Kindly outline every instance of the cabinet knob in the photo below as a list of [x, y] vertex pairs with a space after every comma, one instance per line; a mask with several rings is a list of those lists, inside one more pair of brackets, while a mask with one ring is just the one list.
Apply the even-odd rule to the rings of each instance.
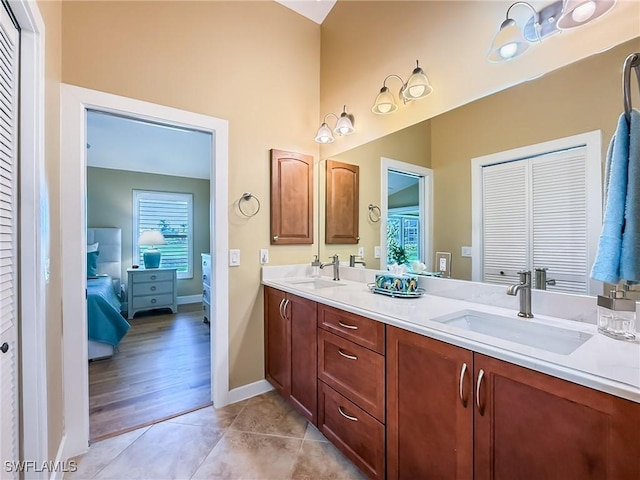
[[0, 347], [0, 351], [3, 353], [7, 353], [7, 352], [9, 349], [9, 344], [6, 342], [4, 342]]
[[150, 303], [154, 304], [157, 303], [157, 300], [154, 298], [150, 300]]
[[280, 236], [275, 235], [277, 236], [273, 236], [273, 240], [276, 241], [278, 241], [279, 237]]
[[205, 280], [207, 280], [207, 276], [205, 273], [203, 276], [203, 280], [207, 281]]
[[150, 290], [153, 291], [157, 290], [156, 289], [156, 286], [151, 286]]
[[150, 278], [152, 279], [150, 280], [155, 280], [156, 279], [156, 275], [152, 275]]

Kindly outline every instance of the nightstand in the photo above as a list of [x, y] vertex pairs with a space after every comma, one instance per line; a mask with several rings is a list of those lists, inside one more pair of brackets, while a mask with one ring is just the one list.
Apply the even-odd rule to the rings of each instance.
[[210, 323], [211, 295], [211, 258], [210, 254], [202, 253], [201, 255], [202, 259], [203, 285], [203, 321], [206, 323]]
[[177, 268], [137, 269], [127, 268], [128, 278], [128, 319], [132, 319], [136, 312], [162, 308], [170, 308], [173, 313], [177, 313]]

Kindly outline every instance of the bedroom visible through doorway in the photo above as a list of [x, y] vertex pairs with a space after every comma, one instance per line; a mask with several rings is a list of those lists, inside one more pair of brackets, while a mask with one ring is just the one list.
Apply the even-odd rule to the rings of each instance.
[[[94, 441], [156, 422], [211, 404], [211, 355], [209, 319], [203, 315], [203, 255], [210, 255], [210, 169], [213, 143], [211, 133], [96, 110], [88, 109], [86, 137], [87, 301], [89, 376], [89, 409], [90, 441]], [[147, 262], [148, 252], [155, 252], [159, 262], [157, 266]], [[150, 234], [157, 245], [147, 243]]]

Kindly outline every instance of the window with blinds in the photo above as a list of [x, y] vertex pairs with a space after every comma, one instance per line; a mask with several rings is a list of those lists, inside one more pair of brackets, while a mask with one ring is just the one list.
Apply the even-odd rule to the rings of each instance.
[[482, 231], [483, 281], [502, 284], [518, 283], [517, 271], [547, 268], [547, 278], [555, 280], [555, 285], [547, 285], [548, 290], [572, 293], [588, 293], [588, 247], [587, 166], [586, 147], [581, 147], [510, 162], [482, 167], [482, 180], [483, 226]]
[[138, 240], [141, 233], [146, 230], [156, 230], [162, 233], [167, 244], [156, 246], [162, 253], [160, 267], [171, 268], [177, 268], [178, 278], [193, 278], [193, 194], [187, 194], [134, 190], [134, 258], [138, 258], [138, 263], [143, 264], [143, 253], [147, 247], [138, 245]]

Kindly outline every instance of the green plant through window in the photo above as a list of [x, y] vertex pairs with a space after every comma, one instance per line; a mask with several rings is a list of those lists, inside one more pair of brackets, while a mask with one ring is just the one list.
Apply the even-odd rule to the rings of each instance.
[[387, 264], [398, 263], [409, 263], [415, 261], [420, 261], [420, 222], [418, 217], [412, 215], [396, 214], [389, 214], [387, 222]]

